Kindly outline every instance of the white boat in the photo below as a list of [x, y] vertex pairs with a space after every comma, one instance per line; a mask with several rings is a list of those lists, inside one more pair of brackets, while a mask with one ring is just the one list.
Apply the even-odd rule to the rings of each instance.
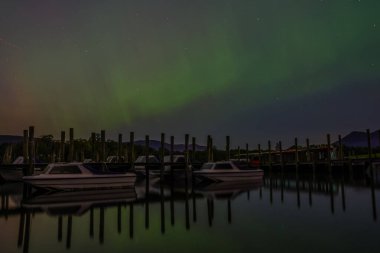
[[104, 188], [127, 187], [133, 187], [136, 180], [136, 174], [129, 172], [109, 172], [105, 164], [99, 169], [94, 168], [93, 164], [75, 163], [54, 163], [48, 165], [44, 171], [40, 175], [26, 176], [23, 177], [23, 181], [39, 188], [56, 189], [62, 190], [65, 189], [85, 189]]
[[253, 181], [262, 180], [264, 173], [264, 171], [260, 169], [247, 169], [239, 168], [234, 162], [230, 161], [224, 161], [220, 162], [214, 162], [206, 163], [202, 166], [200, 170], [196, 171], [193, 171], [193, 175], [201, 179], [206, 179], [218, 182], [249, 181]]

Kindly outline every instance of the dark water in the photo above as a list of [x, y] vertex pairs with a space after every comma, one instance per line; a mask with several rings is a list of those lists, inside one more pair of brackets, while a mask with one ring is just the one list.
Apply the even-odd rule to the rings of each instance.
[[141, 182], [132, 190], [112, 190], [107, 192], [91, 191], [81, 194], [71, 195], [57, 194], [43, 195], [36, 193], [30, 197], [23, 199], [23, 184], [1, 184], [0, 252], [204, 252], [374, 252], [378, 251], [380, 244], [380, 226], [377, 215], [377, 206], [380, 196], [378, 185], [364, 177], [350, 178], [339, 175], [331, 179], [328, 175], [310, 176], [297, 176], [290, 174], [266, 176], [265, 180], [252, 185], [219, 185], [199, 186], [193, 190], [189, 187], [164, 185], [152, 182], [149, 187], [150, 194], [146, 194], [145, 182]]

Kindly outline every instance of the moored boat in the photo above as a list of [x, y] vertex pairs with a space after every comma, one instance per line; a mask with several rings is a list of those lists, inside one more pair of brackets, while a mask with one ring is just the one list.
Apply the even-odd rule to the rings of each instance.
[[133, 187], [136, 180], [136, 174], [129, 172], [112, 172], [108, 170], [106, 164], [100, 168], [94, 168], [92, 164], [78, 163], [54, 163], [48, 165], [44, 171], [40, 175], [24, 176], [23, 181], [36, 187], [41, 188], [65, 190], [105, 188], [126, 187]]
[[193, 172], [194, 176], [199, 177], [197, 178], [211, 180], [216, 182], [243, 181], [253, 181], [262, 180], [264, 174], [263, 170], [259, 169], [252, 169], [242, 168], [238, 166], [232, 161], [224, 161], [220, 162], [214, 162], [206, 163], [202, 166], [200, 170]]

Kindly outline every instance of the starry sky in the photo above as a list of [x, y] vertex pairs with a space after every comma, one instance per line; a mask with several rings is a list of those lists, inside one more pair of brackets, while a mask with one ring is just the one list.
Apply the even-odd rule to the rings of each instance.
[[38, 0], [32, 1], [2, 0], [0, 4], [0, 134], [20, 134], [28, 125], [35, 125], [37, 135], [50, 133], [58, 137], [59, 131], [74, 127], [76, 136], [88, 137], [91, 132], [106, 129], [108, 138], [115, 138], [119, 132], [127, 135], [129, 131], [135, 131], [138, 139], [148, 134], [157, 139], [162, 131], [181, 140], [186, 132], [204, 142], [208, 133], [214, 136], [216, 144], [224, 143], [224, 135], [231, 135], [233, 145], [265, 143], [268, 139], [291, 142], [296, 135], [301, 139], [308, 137], [315, 142], [323, 142], [326, 133], [345, 135], [352, 130], [380, 129], [380, 0], [141, 0], [137, 1], [123, 0], [64, 0]]

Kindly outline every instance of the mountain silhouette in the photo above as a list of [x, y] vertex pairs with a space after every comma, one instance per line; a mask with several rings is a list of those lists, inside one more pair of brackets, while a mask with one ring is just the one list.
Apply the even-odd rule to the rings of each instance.
[[[354, 131], [347, 135], [342, 138], [342, 145], [346, 146], [347, 147], [367, 147], [368, 145], [367, 135], [366, 132]], [[380, 130], [376, 130], [378, 131], [375, 131], [370, 134], [371, 144], [372, 147], [376, 147], [380, 146]], [[338, 141], [333, 144], [338, 145]]]

